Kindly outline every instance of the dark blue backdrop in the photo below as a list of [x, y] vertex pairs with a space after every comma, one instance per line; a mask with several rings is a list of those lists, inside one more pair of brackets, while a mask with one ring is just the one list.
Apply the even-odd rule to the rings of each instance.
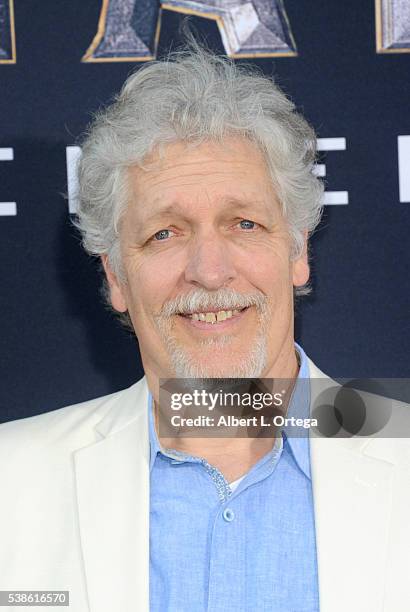
[[[96, 33], [101, 6], [99, 0], [73, 0], [61, 4], [51, 0], [34, 3], [15, 1], [16, 63], [0, 63], [0, 148], [13, 148], [14, 160], [0, 161], [0, 202], [16, 202], [17, 215], [0, 214], [0, 313], [0, 419], [5, 421], [42, 412], [124, 388], [142, 375], [136, 341], [120, 329], [99, 299], [100, 280], [96, 264], [82, 252], [77, 235], [70, 225], [68, 205], [62, 194], [67, 190], [66, 146], [73, 145], [89, 120], [91, 112], [110, 99], [137, 64], [131, 62], [85, 63], [80, 61]], [[297, 338], [311, 357], [328, 375], [351, 377], [365, 376], [410, 377], [408, 353], [410, 297], [409, 254], [410, 204], [399, 200], [397, 136], [409, 135], [410, 57], [408, 53], [376, 54], [375, 7], [371, 0], [335, 2], [324, 0], [287, 0], [285, 5], [298, 51], [297, 57], [266, 58], [254, 60], [290, 94], [322, 138], [345, 137], [347, 150], [326, 153], [328, 191], [349, 191], [349, 205], [326, 206], [324, 221], [312, 242], [313, 295], [301, 304], [297, 317]], [[159, 55], [182, 39], [178, 29], [184, 15], [164, 10], [159, 41]], [[214, 50], [225, 52], [216, 22], [193, 16], [192, 21]], [[11, 54], [11, 39], [3, 44]]]

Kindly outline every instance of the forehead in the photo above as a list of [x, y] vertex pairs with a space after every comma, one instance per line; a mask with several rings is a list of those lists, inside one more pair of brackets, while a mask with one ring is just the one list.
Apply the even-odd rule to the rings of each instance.
[[200, 144], [177, 142], [156, 149], [146, 158], [141, 166], [135, 166], [130, 169], [129, 178], [133, 194], [142, 198], [151, 200], [157, 197], [183, 197], [206, 191], [208, 197], [231, 194], [233, 198], [243, 193], [248, 197], [261, 197], [272, 194], [271, 182], [265, 158], [256, 145], [244, 138], [230, 137], [221, 142], [207, 141]]

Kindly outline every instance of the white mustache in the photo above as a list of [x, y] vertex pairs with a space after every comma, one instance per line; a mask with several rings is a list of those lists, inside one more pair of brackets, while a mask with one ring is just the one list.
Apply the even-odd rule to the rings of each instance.
[[174, 299], [167, 302], [163, 307], [160, 314], [161, 317], [169, 317], [175, 314], [186, 314], [194, 312], [206, 312], [208, 308], [223, 310], [228, 310], [241, 309], [251, 306], [255, 306], [262, 311], [267, 305], [268, 298], [263, 293], [259, 292], [244, 294], [227, 287], [223, 287], [215, 292], [209, 292], [204, 289], [197, 289], [187, 294], [181, 295]]

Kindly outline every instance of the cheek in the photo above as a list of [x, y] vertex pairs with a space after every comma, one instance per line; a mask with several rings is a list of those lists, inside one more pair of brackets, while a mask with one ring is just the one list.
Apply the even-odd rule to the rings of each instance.
[[287, 258], [268, 251], [267, 254], [260, 254], [251, 258], [247, 258], [243, 268], [246, 278], [257, 288], [268, 296], [274, 298], [276, 302], [280, 295], [292, 292], [291, 265]]
[[145, 311], [145, 313], [157, 313], [165, 302], [175, 291], [178, 275], [176, 272], [176, 266], [161, 258], [150, 258], [143, 262], [134, 263], [127, 268], [127, 274], [131, 305], [136, 314]]

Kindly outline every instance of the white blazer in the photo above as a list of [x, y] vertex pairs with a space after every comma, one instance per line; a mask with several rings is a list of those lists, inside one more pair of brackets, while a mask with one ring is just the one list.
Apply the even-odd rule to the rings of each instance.
[[[145, 377], [128, 389], [100, 398], [0, 426], [0, 590], [69, 590], [71, 612], [149, 612], [149, 445], [147, 411], [148, 389]], [[320, 612], [410, 612], [410, 444], [408, 439], [338, 439], [312, 438], [311, 459], [319, 577]], [[326, 377], [309, 361], [310, 377]], [[51, 611], [64, 610], [60, 607], [46, 607]], [[409, 412], [403, 411], [402, 417], [409, 419]]]

